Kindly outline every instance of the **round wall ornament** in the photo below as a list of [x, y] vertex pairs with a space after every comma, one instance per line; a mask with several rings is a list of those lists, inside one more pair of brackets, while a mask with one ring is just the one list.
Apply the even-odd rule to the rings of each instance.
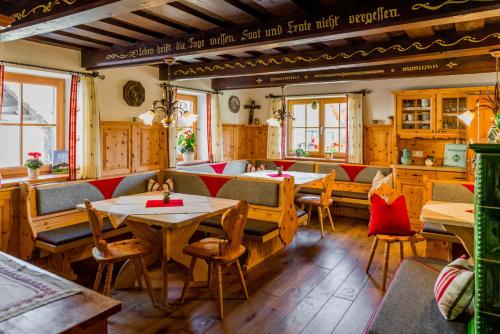
[[123, 88], [123, 97], [125, 101], [129, 106], [133, 106], [137, 107], [142, 105], [145, 99], [145, 90], [143, 86], [140, 82], [136, 81], [128, 81]]
[[240, 109], [240, 101], [238, 97], [233, 95], [229, 99], [229, 107], [230, 111], [234, 113], [238, 113]]

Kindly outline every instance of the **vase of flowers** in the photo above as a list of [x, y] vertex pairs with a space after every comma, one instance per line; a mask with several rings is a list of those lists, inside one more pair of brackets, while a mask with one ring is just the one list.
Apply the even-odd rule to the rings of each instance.
[[181, 153], [182, 153], [183, 159], [186, 162], [191, 162], [194, 160], [194, 156], [196, 141], [195, 134], [191, 131], [193, 130], [189, 129], [184, 131], [180, 134], [178, 141], [178, 146]]
[[435, 161], [435, 159], [433, 155], [428, 155], [427, 159], [425, 161], [425, 165], [428, 167], [432, 167]]
[[295, 150], [296, 156], [299, 157], [308, 157], [308, 153], [305, 149], [305, 145], [304, 143], [300, 143]]
[[39, 175], [40, 168], [43, 166], [43, 162], [40, 160], [41, 156], [40, 152], [29, 152], [28, 154], [29, 158], [26, 161], [24, 165], [27, 169], [28, 171], [28, 177], [31, 179], [38, 179]]

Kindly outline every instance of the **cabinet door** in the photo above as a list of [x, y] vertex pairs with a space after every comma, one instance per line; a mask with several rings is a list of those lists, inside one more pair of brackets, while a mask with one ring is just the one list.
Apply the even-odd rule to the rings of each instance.
[[425, 189], [424, 185], [412, 183], [412, 180], [398, 179], [397, 184], [397, 189], [402, 192], [405, 198], [411, 224], [414, 231], [420, 231], [421, 227], [420, 216], [421, 210], [424, 203]]
[[365, 129], [365, 164], [380, 166], [389, 166], [391, 163], [393, 140], [392, 141], [393, 131], [393, 127], [388, 125], [384, 125], [380, 126], [367, 126]]
[[399, 132], [409, 134], [415, 133], [420, 134], [433, 133], [435, 126], [435, 94], [416, 94], [414, 95], [399, 95], [397, 99], [397, 124]]
[[234, 147], [234, 127], [232, 126], [227, 126], [223, 125], [222, 129], [223, 153], [223, 160], [226, 161], [233, 160], [235, 152]]
[[445, 93], [439, 93], [437, 96], [437, 107], [436, 128], [436, 132], [453, 135], [457, 135], [457, 137], [465, 137], [466, 124], [457, 117], [467, 110], [467, 95], [463, 94]]
[[251, 141], [251, 137], [248, 131], [248, 127], [244, 126], [236, 126], [234, 129], [234, 141], [235, 153], [234, 155], [235, 159], [246, 159], [250, 158], [249, 155], [250, 147], [249, 142]]

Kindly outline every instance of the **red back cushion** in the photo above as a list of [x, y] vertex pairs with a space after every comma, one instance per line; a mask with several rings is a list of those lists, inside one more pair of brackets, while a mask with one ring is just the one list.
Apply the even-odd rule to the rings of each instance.
[[371, 236], [377, 234], [400, 235], [412, 235], [416, 232], [411, 231], [411, 227], [408, 212], [406, 206], [404, 195], [399, 196], [392, 204], [385, 203], [387, 202], [377, 194], [371, 196], [371, 213], [368, 236]]

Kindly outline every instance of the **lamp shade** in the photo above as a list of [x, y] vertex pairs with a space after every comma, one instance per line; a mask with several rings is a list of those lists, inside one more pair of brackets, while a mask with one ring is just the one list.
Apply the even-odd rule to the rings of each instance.
[[475, 113], [468, 110], [463, 113], [459, 115], [458, 116], [459, 119], [466, 123], [467, 126], [469, 126], [474, 118], [475, 117]]
[[139, 119], [141, 119], [145, 125], [152, 125], [154, 120], [155, 114], [152, 110], [148, 111], [139, 115]]
[[267, 120], [268, 125], [272, 127], [280, 127], [280, 125], [279, 121], [274, 118], [271, 118]]

